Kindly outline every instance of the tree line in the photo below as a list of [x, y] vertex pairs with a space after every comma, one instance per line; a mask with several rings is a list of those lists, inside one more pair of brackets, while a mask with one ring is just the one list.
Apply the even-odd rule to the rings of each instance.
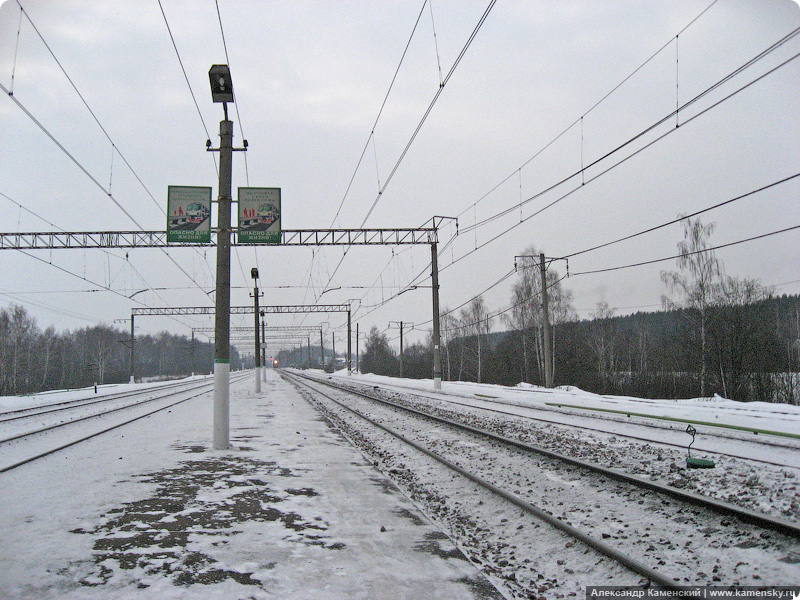
[[[36, 321], [21, 305], [0, 308], [0, 395], [20, 395], [55, 389], [77, 388], [100, 384], [129, 382], [130, 377], [130, 333], [103, 324], [59, 333], [51, 326], [42, 331], [37, 325]], [[135, 337], [136, 378], [164, 378], [185, 376], [194, 373], [209, 373], [213, 368], [214, 344], [164, 332], [153, 335], [144, 335]], [[240, 358], [235, 348], [231, 348], [231, 369], [241, 368]]]
[[[547, 265], [545, 283], [548, 294], [547, 317], [551, 327], [551, 374], [554, 385], [572, 385], [591, 392], [657, 398], [706, 397], [715, 394], [741, 401], [783, 402], [800, 405], [800, 296], [775, 296], [774, 291], [753, 279], [728, 276], [708, 245], [714, 227], [698, 219], [683, 219], [684, 238], [678, 245], [677, 270], [660, 273], [665, 289], [661, 311], [617, 317], [606, 303], [600, 302], [589, 319], [578, 320], [571, 297], [555, 264]], [[443, 379], [511, 385], [522, 383], [545, 384], [544, 312], [542, 305], [542, 282], [536, 247], [528, 247], [521, 255], [531, 262], [520, 267], [507, 309], [490, 314], [481, 295], [457, 312], [444, 309], [441, 314]], [[386, 335], [373, 328], [369, 335], [362, 361], [362, 371], [399, 376], [399, 361]], [[404, 376], [431, 378], [432, 367], [431, 339], [424, 344], [414, 344], [403, 353]], [[504, 331], [491, 333], [494, 322], [506, 327]]]

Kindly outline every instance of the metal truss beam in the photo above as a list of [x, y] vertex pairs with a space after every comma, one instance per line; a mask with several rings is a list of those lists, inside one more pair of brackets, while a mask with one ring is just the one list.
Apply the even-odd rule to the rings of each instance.
[[323, 326], [319, 325], [317, 326], [266, 326], [265, 328], [266, 332], [317, 332], [321, 330]]
[[[342, 312], [350, 312], [351, 307], [348, 303], [340, 305], [294, 305], [262, 306], [258, 309], [271, 314], [292, 314], [321, 312], [325, 313]], [[133, 307], [132, 316], [149, 315], [207, 315], [215, 313], [215, 307]], [[231, 307], [230, 314], [252, 314], [255, 310], [253, 305], [245, 306]], [[315, 326], [315, 330], [320, 329]]]
[[[307, 335], [298, 335], [296, 336], [267, 336], [264, 338], [259, 338], [265, 341], [302, 341], [304, 342], [311, 337]], [[230, 341], [234, 343], [254, 344], [254, 338], [251, 336], [231, 336]], [[208, 339], [214, 339], [213, 335]]]
[[[208, 243], [175, 243], [167, 244], [165, 231], [134, 231], [108, 232], [34, 232], [0, 233], [0, 250], [74, 249], [103, 248], [121, 248], [212, 247], [216, 246], [216, 232], [212, 232], [212, 241]], [[282, 230], [280, 243], [268, 245], [293, 246], [342, 246], [365, 245], [415, 245], [430, 244], [438, 242], [437, 228], [396, 229], [339, 229], [317, 230]], [[261, 244], [239, 243], [235, 229], [231, 241], [232, 246], [244, 246], [267, 245]]]
[[[265, 329], [268, 332], [278, 332], [282, 331], [289, 332], [297, 331], [304, 332], [319, 332], [322, 326], [266, 326]], [[230, 332], [251, 332], [255, 329], [252, 327], [231, 327]], [[215, 332], [215, 328], [211, 327], [206, 327], [202, 328], [193, 328], [193, 331], [201, 333], [210, 332]]]

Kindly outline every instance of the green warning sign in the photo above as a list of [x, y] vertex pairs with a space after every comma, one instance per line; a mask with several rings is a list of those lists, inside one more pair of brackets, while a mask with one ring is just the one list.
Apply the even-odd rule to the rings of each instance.
[[238, 188], [238, 243], [269, 244], [279, 244], [281, 240], [281, 188]]
[[211, 217], [211, 200], [212, 188], [208, 187], [182, 186], [168, 186], [167, 237], [167, 242], [181, 242], [210, 243]]

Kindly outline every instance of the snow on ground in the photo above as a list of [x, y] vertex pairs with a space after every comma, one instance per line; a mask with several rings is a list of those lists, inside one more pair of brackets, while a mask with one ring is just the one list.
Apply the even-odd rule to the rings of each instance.
[[[537, 408], [562, 404], [602, 411], [618, 411], [622, 413], [632, 413], [718, 425], [753, 428], [792, 434], [800, 436], [800, 406], [774, 403], [752, 402], [739, 402], [719, 397], [672, 400], [658, 400], [606, 395], [602, 396], [568, 386], [550, 389], [524, 384], [513, 387], [465, 382], [443, 382], [441, 391], [515, 405]], [[352, 377], [366, 383], [398, 385], [429, 392], [433, 390], [433, 380], [402, 379], [366, 374], [359, 374]], [[347, 376], [346, 371], [338, 371], [337, 376]]]
[[[432, 381], [402, 380], [371, 375], [356, 375], [349, 379], [399, 392], [412, 390], [421, 396], [423, 405], [439, 406], [442, 399], [457, 412], [483, 415], [487, 424], [515, 422], [519, 437], [554, 451], [732, 503], [794, 522], [800, 522], [800, 407], [757, 403], [741, 403], [719, 398], [673, 401], [599, 396], [572, 388], [568, 390], [550, 390], [529, 386], [512, 388], [472, 383], [442, 382], [442, 390], [452, 396], [434, 392]], [[692, 442], [692, 457], [716, 461], [715, 469], [687, 469], [685, 460]], [[729, 428], [756, 427], [763, 431], [786, 432], [781, 436]], [[697, 427], [696, 441], [685, 432], [689, 422]], [[346, 373], [340, 373], [341, 380], [347, 379]], [[646, 413], [649, 417], [635, 417]]]
[[[410, 425], [396, 411], [380, 409], [369, 403], [369, 416], [434, 450], [539, 507], [622, 550], [685, 585], [773, 585], [793, 583], [797, 578], [800, 553], [795, 540], [696, 509], [646, 491], [632, 492], [571, 469], [529, 456], [518, 456], [481, 442], [453, 439], [445, 427], [429, 423]], [[382, 387], [380, 394], [400, 403], [409, 402], [411, 397], [391, 392], [418, 390], [421, 397], [413, 402], [425, 410], [443, 410], [468, 416], [469, 424], [635, 475], [767, 513], [789, 521], [798, 522], [800, 459], [797, 440], [760, 434], [736, 432], [722, 441], [746, 461], [717, 455], [717, 469], [686, 469], [684, 447], [662, 446], [664, 438], [689, 437], [682, 432], [628, 421], [625, 414], [615, 416], [620, 422], [596, 419], [606, 413], [584, 411], [588, 416], [579, 418], [546, 404], [563, 391], [517, 389], [471, 384], [443, 384], [444, 391], [457, 389], [459, 396], [447, 398], [433, 390], [432, 382], [340, 374], [339, 378]], [[624, 578], [615, 572], [607, 579], [594, 555], [566, 557], [561, 550], [542, 553], [542, 548], [562, 548], [551, 539], [537, 539], [542, 530], [527, 530], [531, 522], [513, 511], [504, 512], [490, 500], [476, 501], [474, 490], [444, 473], [422, 467], [426, 459], [394, 448], [385, 451], [378, 441], [367, 441], [364, 446], [374, 445], [383, 471], [408, 480], [406, 488], [421, 506], [446, 524], [488, 567], [515, 575], [509, 586], [523, 585], [522, 598], [539, 575], [554, 583], [549, 597], [580, 595], [585, 585], [608, 581], [621, 586]], [[606, 399], [572, 389], [572, 405], [579, 406], [582, 394], [596, 406], [617, 406], [619, 398], [608, 398], [609, 404], [597, 405]], [[345, 413], [345, 420], [366, 439], [382, 437]], [[750, 458], [778, 459], [776, 443], [780, 443], [781, 458], [790, 468], [753, 462]], [[478, 405], [538, 419], [520, 418], [467, 408]], [[553, 424], [579, 421], [584, 429]], [[729, 414], [720, 410], [721, 421], [726, 423]], [[632, 500], [620, 505], [619, 496]], [[497, 547], [505, 548], [498, 561]], [[623, 435], [605, 433], [609, 428]], [[782, 448], [786, 441], [796, 447]], [[666, 410], [674, 407], [666, 400]]]
[[[420, 590], [436, 589], [436, 598], [497, 597], [455, 546], [424, 519], [415, 508], [305, 402], [270, 370], [261, 396], [254, 397], [252, 376], [231, 386], [232, 451], [211, 451], [211, 393], [0, 476], [0, 530], [4, 533], [0, 545], [0, 598], [72, 599], [129, 598], [258, 598], [424, 598]], [[443, 381], [442, 389], [468, 402], [521, 409], [545, 409], [563, 419], [569, 411], [621, 419], [621, 428], [633, 429], [624, 412], [796, 434], [800, 432], [800, 407], [777, 404], [739, 403], [720, 398], [671, 401], [595, 395], [573, 388], [551, 390], [525, 385], [513, 387]], [[95, 396], [93, 388], [0, 399], [0, 411]], [[432, 395], [433, 381], [408, 380], [356, 374], [348, 378], [368, 384], [412, 388]], [[98, 395], [164, 384], [100, 386]], [[751, 433], [747, 441], [734, 439], [725, 442], [750, 453], [755, 436]], [[788, 447], [787, 451], [800, 468], [800, 452]], [[800, 446], [795, 438], [781, 438], [781, 443]]]
[[[76, 400], [91, 399], [97, 399], [108, 395], [146, 389], [155, 389], [175, 383], [175, 381], [154, 382], [130, 384], [104, 384], [83, 388], [46, 391], [28, 395], [16, 396], [0, 396], [0, 412], [32, 408]], [[212, 377], [203, 375], [186, 378], [180, 381], [208, 379]]]
[[[438, 599], [500, 598], [478, 571], [420, 512], [298, 394], [270, 371], [262, 394], [255, 396], [252, 377], [231, 385], [231, 451], [210, 450], [213, 405], [211, 393], [0, 475], [0, 565], [0, 598], [48, 600], [141, 599], [264, 599], [427, 598], [434, 588]], [[48, 402], [75, 393], [47, 394]]]

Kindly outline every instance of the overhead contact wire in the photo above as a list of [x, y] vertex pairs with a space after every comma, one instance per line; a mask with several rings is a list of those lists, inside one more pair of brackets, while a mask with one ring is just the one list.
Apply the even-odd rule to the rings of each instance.
[[87, 102], [79, 90], [38, 29], [22, 6], [19, 0], [15, 0], [20, 7], [21, 12], [26, 18], [38, 36], [81, 101], [112, 146], [148, 195], [162, 213], [166, 216], [166, 212], [160, 204], [155, 199], [153, 195], [145, 185], [137, 173], [132, 167], [121, 151], [117, 148], [109, 134]]
[[[387, 178], [359, 227], [363, 228], [369, 218], [377, 205], [383, 193], [388, 186], [408, 152], [415, 139], [431, 112], [442, 92], [474, 40], [495, 4], [497, 0], [491, 0], [471, 34], [442, 82], [428, 107], [404, 149]], [[331, 279], [338, 271], [348, 251], [345, 251], [342, 257], [331, 275]]]
[[[673, 42], [674, 38], [671, 38], [621, 81], [595, 103], [589, 109], [525, 162], [516, 170], [520, 170], [526, 166], [552, 145], [613, 94], [643, 68], [662, 52]], [[457, 215], [459, 217], [478, 204], [506, 182], [517, 172], [515, 170], [480, 198], [472, 205]], [[684, 32], [708, 11], [712, 7], [719, 1], [714, 0], [707, 7], [682, 29], [678, 32], [677, 36]]]
[[[577, 186], [524, 219], [512, 225], [485, 242], [444, 266], [439, 270], [444, 270], [459, 262], [468, 256], [487, 246], [523, 223], [537, 216], [582, 188], [584, 186]], [[688, 119], [682, 124], [681, 128], [758, 82], [800, 57], [800, 53], [792, 56], [786, 60]], [[593, 177], [586, 180], [586, 184], [591, 183], [668, 136], [680, 129], [673, 127], [645, 145]], [[645, 131], [635, 136], [593, 163], [589, 167], [610, 156], [657, 126], [653, 125]], [[524, 203], [530, 202], [575, 177], [578, 173], [570, 176], [527, 199]], [[519, 206], [515, 206], [486, 219], [480, 223], [463, 229], [468, 231], [476, 227], [487, 223], [516, 210]], [[659, 124], [672, 118], [675, 114], [674, 112], [660, 120]], [[700, 94], [705, 95], [707, 91]], [[800, 31], [799, 27], [795, 32]]]

